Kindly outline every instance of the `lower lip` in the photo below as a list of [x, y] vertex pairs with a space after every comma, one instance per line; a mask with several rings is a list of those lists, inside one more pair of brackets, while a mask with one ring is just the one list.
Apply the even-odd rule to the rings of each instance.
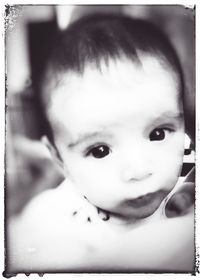
[[148, 205], [152, 203], [156, 200], [162, 200], [167, 196], [168, 192], [164, 191], [158, 191], [154, 193], [150, 193], [143, 196], [141, 196], [135, 199], [128, 200], [124, 203], [128, 206], [130, 206], [134, 208], [140, 208]]

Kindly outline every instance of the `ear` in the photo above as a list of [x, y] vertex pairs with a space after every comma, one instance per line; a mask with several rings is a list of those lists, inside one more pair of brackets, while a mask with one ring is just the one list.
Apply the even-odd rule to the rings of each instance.
[[58, 153], [56, 149], [53, 145], [49, 140], [47, 136], [45, 135], [41, 137], [41, 141], [44, 146], [48, 149], [51, 159], [56, 163], [64, 170], [63, 162], [62, 161], [58, 155]]

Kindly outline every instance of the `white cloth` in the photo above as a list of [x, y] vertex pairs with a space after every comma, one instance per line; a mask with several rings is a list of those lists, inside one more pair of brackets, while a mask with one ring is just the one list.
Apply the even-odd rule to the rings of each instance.
[[33, 199], [18, 218], [13, 219], [9, 224], [8, 230], [10, 267], [12, 271], [66, 271], [122, 271], [192, 271], [194, 262], [194, 218], [192, 213], [183, 217], [167, 219], [163, 212], [163, 202], [157, 211], [150, 217], [140, 222], [129, 226], [117, 224], [114, 220], [104, 221], [98, 216], [97, 209], [79, 194], [66, 179], [58, 188], [45, 191]]

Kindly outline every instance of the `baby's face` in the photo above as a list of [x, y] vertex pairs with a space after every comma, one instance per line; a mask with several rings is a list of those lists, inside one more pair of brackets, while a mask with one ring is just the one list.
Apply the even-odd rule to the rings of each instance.
[[138, 66], [126, 60], [114, 62], [110, 61], [109, 66], [102, 65], [101, 72], [91, 65], [86, 68], [82, 77], [73, 73], [66, 75], [58, 87], [53, 92], [53, 101], [50, 107], [50, 114], [56, 121], [56, 144], [66, 166], [69, 178], [73, 181], [82, 194], [94, 205], [126, 219], [146, 217], [154, 213], [162, 201], [175, 185], [181, 170], [184, 147], [184, 127], [182, 107], [178, 98], [180, 93], [178, 78], [174, 72], [155, 58], [149, 56], [142, 59], [143, 66]]

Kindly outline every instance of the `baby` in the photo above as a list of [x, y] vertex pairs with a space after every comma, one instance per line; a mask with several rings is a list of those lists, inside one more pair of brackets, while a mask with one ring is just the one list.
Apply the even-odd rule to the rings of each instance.
[[9, 224], [9, 249], [8, 270], [14, 272], [91, 271], [192, 271], [194, 254], [193, 218], [192, 213], [180, 218], [167, 219], [165, 215], [165, 204], [179, 177], [182, 166], [184, 150], [184, 120], [183, 101], [184, 86], [181, 68], [175, 52], [163, 34], [148, 22], [119, 16], [96, 15], [84, 18], [74, 23], [65, 31], [61, 33], [42, 77], [41, 98], [46, 117], [50, 128], [48, 135], [43, 137], [43, 141], [48, 147], [52, 155], [62, 168], [66, 178], [62, 184], [55, 189], [46, 191], [34, 198], [25, 209], [21, 216]]

